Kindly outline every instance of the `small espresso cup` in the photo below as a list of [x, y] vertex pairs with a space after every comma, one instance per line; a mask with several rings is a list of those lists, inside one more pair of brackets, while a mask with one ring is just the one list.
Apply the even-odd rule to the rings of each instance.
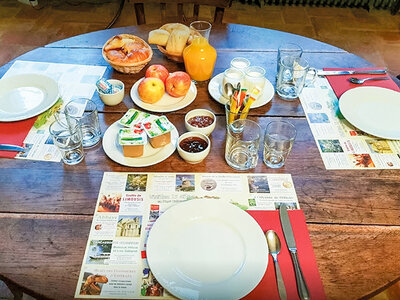
[[312, 79], [309, 80], [309, 83], [312, 83], [315, 79], [317, 74], [316, 69], [310, 67], [308, 63], [305, 59], [301, 57], [289, 56], [285, 56], [279, 62], [280, 66], [279, 71], [277, 78], [276, 89], [277, 94], [284, 100], [292, 100], [298, 97], [301, 93], [305, 85], [306, 77], [308, 81], [308, 73], [312, 73]]

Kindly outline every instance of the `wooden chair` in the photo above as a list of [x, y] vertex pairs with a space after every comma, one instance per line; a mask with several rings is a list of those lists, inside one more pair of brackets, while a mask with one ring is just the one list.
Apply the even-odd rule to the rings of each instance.
[[[176, 4], [177, 6], [178, 22], [187, 23], [190, 21], [198, 20], [199, 13], [199, 9], [200, 5], [205, 5], [209, 6], [216, 7], [214, 17], [213, 24], [221, 24], [223, 17], [225, 8], [230, 7], [232, 0], [151, 0], [147, 2], [144, 0], [133, 0], [137, 21], [137, 25], [146, 24], [146, 21], [144, 9], [144, 3], [160, 3], [161, 19], [163, 24], [169, 22], [169, 21], [166, 15], [166, 4]], [[193, 15], [193, 20], [184, 15], [183, 4], [194, 4]]]

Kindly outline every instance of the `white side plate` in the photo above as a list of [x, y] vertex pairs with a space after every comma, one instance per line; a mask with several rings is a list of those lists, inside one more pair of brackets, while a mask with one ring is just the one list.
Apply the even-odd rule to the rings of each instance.
[[[223, 76], [225, 74], [221, 73], [212, 78], [210, 81], [208, 86], [208, 90], [213, 99], [220, 103], [224, 105], [228, 102], [228, 99], [222, 95], [221, 88]], [[260, 107], [268, 103], [272, 99], [275, 92], [274, 88], [270, 81], [267, 78], [266, 80], [262, 95], [251, 105], [251, 108], [255, 108]]]
[[193, 102], [196, 97], [197, 93], [197, 89], [195, 85], [192, 80], [188, 93], [184, 97], [180, 97], [176, 98], [171, 96], [166, 93], [163, 96], [157, 103], [151, 104], [143, 102], [140, 98], [137, 90], [140, 83], [144, 78], [139, 79], [132, 87], [130, 93], [131, 98], [135, 104], [144, 109], [148, 111], [155, 112], [169, 112], [176, 111], [187, 106]]
[[58, 99], [59, 95], [58, 83], [50, 77], [38, 74], [21, 74], [18, 75], [7, 77], [0, 80], [0, 122], [6, 122], [17, 121], [27, 119], [36, 116], [50, 108]]
[[171, 207], [159, 217], [153, 226], [149, 234], [146, 251], [150, 268], [156, 278], [164, 288], [177, 297], [183, 299], [238, 299], [243, 297], [253, 290], [261, 280], [266, 270], [268, 259], [268, 250], [265, 237], [257, 222], [247, 213], [234, 205], [220, 200], [210, 199], [197, 199], [187, 201]]
[[108, 128], [104, 134], [102, 144], [103, 142], [103, 148], [107, 156], [114, 161], [122, 165], [132, 167], [143, 167], [153, 165], [159, 163], [167, 158], [175, 151], [177, 142], [179, 135], [175, 127], [171, 133], [171, 143], [161, 148], [153, 148], [150, 143], [146, 144], [144, 148], [144, 152], [143, 156], [135, 158], [125, 157], [123, 154], [122, 146], [118, 142], [118, 135], [119, 129], [124, 128], [116, 122]]
[[400, 93], [389, 89], [378, 87], [365, 86], [351, 89], [342, 94], [339, 100], [339, 108], [344, 117], [353, 125], [359, 129], [369, 134], [386, 139], [400, 139]]

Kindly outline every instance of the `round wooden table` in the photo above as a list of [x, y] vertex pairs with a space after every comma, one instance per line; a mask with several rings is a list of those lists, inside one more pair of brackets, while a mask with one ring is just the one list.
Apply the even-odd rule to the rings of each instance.
[[[189, 106], [167, 115], [182, 134], [185, 130], [182, 120], [185, 113], [196, 108], [211, 109], [217, 116], [217, 128], [211, 135], [212, 151], [205, 161], [194, 166], [184, 163], [177, 152], [161, 163], [144, 168], [128, 168], [115, 163], [106, 156], [101, 144], [86, 151], [85, 161], [75, 166], [68, 166], [61, 163], [56, 163], [11, 159], [0, 159], [0, 197], [2, 206], [0, 210], [0, 279], [17, 286], [36, 297], [60, 299], [73, 298], [102, 178], [104, 172], [184, 172], [231, 173], [236, 172], [227, 165], [224, 159], [225, 118], [223, 106], [212, 99], [207, 90], [207, 84], [200, 83], [196, 100]], [[256, 120], [264, 129], [269, 121], [277, 118], [288, 119], [296, 126], [298, 133], [293, 149], [285, 166], [280, 169], [269, 169], [260, 161], [252, 173], [288, 173], [292, 175], [300, 205], [304, 212], [326, 294], [329, 299], [354, 299], [364, 297], [397, 280], [400, 275], [400, 251], [397, 246], [400, 242], [400, 170], [326, 170], [299, 101], [287, 102], [276, 96], [266, 105], [251, 111], [250, 119]], [[218, 55], [214, 75], [220, 73], [229, 66], [230, 60], [237, 56], [246, 57], [267, 69], [266, 77], [275, 85], [277, 47], [284, 42], [294, 42], [302, 46], [305, 58], [316, 68], [331, 67], [367, 67], [372, 65], [359, 57], [336, 47], [303, 37], [278, 31], [233, 24], [225, 24], [212, 29], [210, 43], [217, 49]], [[147, 39], [148, 32], [159, 26], [144, 25], [135, 27], [118, 28], [85, 34], [50, 44], [27, 53], [16, 59], [21, 60], [109, 66], [101, 56], [101, 47], [111, 36], [121, 33], [131, 33]], [[132, 85], [144, 75], [144, 70], [134, 75], [121, 74], [108, 67], [106, 77], [122, 80], [125, 84], [125, 97], [122, 103], [113, 107], [105, 107], [96, 94], [93, 98], [98, 106], [102, 131], [122, 116], [128, 108], [135, 107], [129, 95]], [[184, 65], [169, 61], [155, 48], [151, 64], [164, 64], [170, 72], [184, 69]], [[6, 72], [14, 61], [0, 67], [0, 77]]]

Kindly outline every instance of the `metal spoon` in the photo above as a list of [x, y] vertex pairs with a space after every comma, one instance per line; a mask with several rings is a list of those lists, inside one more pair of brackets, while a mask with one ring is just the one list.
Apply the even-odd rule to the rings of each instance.
[[390, 78], [388, 77], [372, 77], [363, 79], [352, 77], [348, 79], [350, 80], [349, 81], [355, 84], [362, 84], [366, 81], [371, 80], [387, 80]]
[[280, 240], [276, 232], [272, 230], [270, 230], [265, 233], [269, 250], [270, 253], [273, 258], [275, 270], [278, 289], [279, 295], [281, 300], [286, 300], [287, 298], [286, 290], [283, 279], [281, 273], [277, 257], [281, 249], [281, 245]]
[[229, 99], [230, 99], [234, 92], [234, 88], [235, 89], [231, 83], [229, 82], [224, 85], [224, 90], [225, 96]]

